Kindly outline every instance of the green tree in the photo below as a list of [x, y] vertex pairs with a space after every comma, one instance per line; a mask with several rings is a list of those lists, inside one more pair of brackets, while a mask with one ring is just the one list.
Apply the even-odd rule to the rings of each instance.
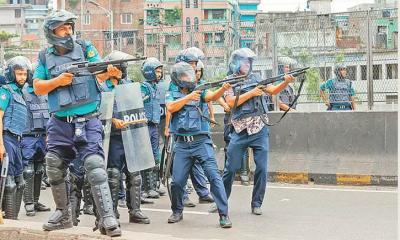
[[6, 42], [10, 39], [16, 37], [18, 37], [18, 35], [16, 34], [6, 32], [2, 30], [1, 32], [0, 30], [0, 43], [2, 44]]
[[[319, 92], [320, 80], [320, 76], [319, 71], [315, 68], [311, 68], [305, 73], [306, 80], [305, 84], [306, 84], [307, 99], [310, 100], [315, 101], [319, 101], [320, 99]], [[313, 56], [309, 51], [305, 50], [304, 50], [299, 54], [298, 59], [299, 63], [304, 66], [310, 66], [315, 60]]]
[[176, 7], [173, 9], [166, 9], [165, 12], [165, 16], [164, 20], [166, 24], [172, 25], [176, 25], [179, 21], [180, 23], [182, 13], [182, 9]]

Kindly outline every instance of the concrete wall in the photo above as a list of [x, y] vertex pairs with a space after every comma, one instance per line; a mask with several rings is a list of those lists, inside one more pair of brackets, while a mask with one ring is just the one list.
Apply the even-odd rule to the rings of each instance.
[[[268, 166], [271, 181], [281, 179], [289, 181], [294, 178], [297, 182], [306, 183], [312, 181], [320, 183], [337, 184], [344, 183], [374, 185], [397, 185], [397, 153], [398, 113], [395, 111], [375, 112], [299, 112], [287, 114], [280, 124], [270, 128], [270, 154]], [[217, 114], [217, 120], [222, 124], [214, 129], [213, 134], [214, 142], [217, 146], [217, 158], [223, 162], [223, 114]], [[275, 122], [283, 113], [269, 113], [270, 122]]]

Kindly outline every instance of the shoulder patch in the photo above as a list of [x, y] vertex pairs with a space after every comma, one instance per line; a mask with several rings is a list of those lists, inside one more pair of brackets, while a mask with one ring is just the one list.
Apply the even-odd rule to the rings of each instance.
[[91, 58], [95, 56], [96, 54], [94, 50], [90, 50], [89, 52], [88, 50], [87, 57], [90, 58]]
[[3, 93], [0, 97], [2, 100], [6, 100], [7, 97], [6, 94]]

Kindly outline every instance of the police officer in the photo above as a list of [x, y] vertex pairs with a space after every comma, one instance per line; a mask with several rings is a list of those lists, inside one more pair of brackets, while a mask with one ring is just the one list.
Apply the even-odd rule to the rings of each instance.
[[[294, 111], [296, 110], [297, 102], [294, 103], [292, 107], [289, 107], [290, 105], [293, 101], [295, 97], [294, 89], [292, 83], [290, 83], [285, 89], [280, 92], [279, 97], [279, 108], [281, 111], [285, 111], [289, 109], [289, 111]], [[281, 65], [280, 65], [278, 70], [278, 74], [285, 74], [289, 72], [291, 70], [290, 65], [291, 64], [283, 64]]]
[[6, 178], [3, 200], [3, 209], [5, 212], [5, 218], [10, 219], [17, 219], [21, 204], [23, 191], [25, 186], [25, 182], [23, 176], [23, 165], [22, 156], [20, 150], [20, 142], [22, 135], [26, 128], [28, 113], [26, 103], [23, 97], [22, 89], [27, 79], [32, 77], [31, 63], [26, 57], [18, 56], [7, 61], [7, 66], [5, 72], [6, 84], [0, 88], [0, 122], [2, 129], [2, 133], [0, 136], [0, 159], [4, 159], [4, 154], [7, 153], [9, 159], [8, 174]]
[[[196, 161], [193, 166], [192, 170], [190, 171], [190, 175], [193, 186], [196, 192], [199, 197], [199, 203], [213, 203], [214, 199], [211, 197], [210, 192], [207, 186], [207, 180], [204, 171], [201, 166], [199, 162]], [[203, 51], [196, 47], [191, 47], [186, 49], [182, 50], [176, 58], [176, 63], [183, 61], [189, 64], [195, 70], [196, 78], [196, 83], [200, 82], [203, 75], [204, 69], [204, 65], [200, 60], [205, 58]], [[188, 190], [185, 190], [183, 197], [184, 206], [189, 207], [194, 207], [197, 205], [191, 201], [188, 196]], [[208, 102], [205, 106], [205, 111], [209, 114], [210, 120], [215, 121], [213, 109], [210, 109], [211, 102]], [[197, 67], [201, 71], [196, 71]], [[212, 122], [207, 124], [213, 124]]]
[[162, 195], [166, 195], [164, 190], [158, 188], [159, 171], [160, 161], [161, 161], [159, 151], [159, 126], [161, 114], [160, 107], [160, 93], [158, 89], [158, 84], [162, 77], [162, 71], [163, 65], [157, 58], [147, 58], [143, 64], [141, 70], [145, 80], [141, 84], [141, 89], [145, 113], [148, 120], [148, 127], [153, 154], [155, 161], [155, 168], [144, 170], [142, 176], [145, 182], [144, 189], [145, 196], [152, 198], [158, 198]]
[[[355, 110], [355, 98], [354, 100], [355, 92], [353, 88], [351, 82], [347, 77], [347, 70], [346, 66], [340, 64], [336, 66], [334, 72], [336, 76], [332, 79], [328, 80], [320, 86], [320, 94], [324, 102], [328, 108], [327, 111], [342, 110]], [[328, 99], [324, 91], [329, 90], [329, 97]]]
[[166, 94], [167, 109], [172, 115], [170, 127], [170, 131], [176, 138], [176, 143], [174, 147], [174, 161], [173, 165], [171, 189], [172, 215], [168, 218], [168, 223], [175, 223], [183, 220], [183, 195], [189, 173], [192, 168], [195, 161], [199, 162], [211, 184], [211, 189], [220, 214], [220, 226], [224, 228], [230, 228], [232, 224], [228, 216], [228, 204], [223, 186], [222, 180], [218, 172], [213, 148], [213, 144], [210, 135], [209, 124], [207, 120], [208, 114], [205, 110], [206, 103], [210, 101], [214, 101], [221, 97], [230, 86], [229, 84], [225, 84], [220, 88], [214, 92], [210, 91], [193, 91], [196, 85], [194, 69], [187, 62], [179, 62], [174, 65], [171, 70], [171, 80], [170, 91]]
[[121, 71], [109, 64], [106, 72], [95, 75], [75, 76], [64, 71], [67, 67], [76, 62], [83, 61], [95, 62], [100, 60], [97, 50], [91, 43], [83, 41], [76, 41], [74, 30], [76, 16], [69, 12], [62, 10], [53, 13], [44, 19], [44, 31], [47, 41], [51, 46], [40, 52], [38, 65], [34, 74], [34, 90], [37, 95], [44, 95], [48, 93], [49, 111], [52, 115], [47, 125], [47, 145], [48, 151], [45, 157], [47, 170], [56, 207], [55, 211], [42, 227], [48, 231], [72, 227], [71, 211], [68, 199], [67, 174], [67, 168], [70, 162], [75, 159], [81, 159], [83, 163], [90, 185], [96, 207], [97, 216], [96, 225], [102, 234], [110, 236], [121, 236], [121, 231], [113, 210], [107, 175], [104, 164], [104, 155], [102, 147], [102, 126], [97, 111], [100, 101], [100, 93], [97, 81], [102, 82], [113, 77], [121, 76]]
[[288, 75], [284, 76], [285, 81], [276, 86], [270, 85], [261, 88], [248, 86], [260, 81], [261, 77], [257, 74], [252, 73], [252, 65], [256, 56], [253, 51], [247, 48], [241, 48], [234, 51], [231, 56], [229, 62], [229, 71], [234, 75], [248, 75], [240, 91], [238, 100], [233, 94], [240, 89], [234, 89], [227, 92], [225, 96], [228, 104], [233, 108], [237, 100], [237, 107], [232, 113], [232, 123], [234, 130], [230, 135], [231, 139], [227, 151], [227, 160], [224, 171], [223, 178], [225, 188], [228, 199], [229, 198], [236, 171], [240, 169], [241, 163], [244, 153], [249, 146], [253, 149], [254, 159], [256, 166], [254, 177], [254, 183], [251, 206], [253, 215], [262, 215], [261, 207], [265, 193], [267, 178], [267, 168], [269, 145], [269, 129], [265, 123], [268, 121], [267, 115], [268, 109], [265, 94], [275, 95], [284, 89], [294, 78]]
[[[124, 121], [122, 119], [118, 119], [117, 106], [115, 100], [114, 103], [111, 135], [110, 138], [110, 144], [107, 168], [107, 172], [109, 179], [110, 188], [113, 200], [114, 210], [118, 218], [119, 214], [117, 210], [119, 196], [118, 196], [120, 189], [120, 181], [122, 178], [122, 173], [125, 173], [126, 177], [126, 190], [127, 206], [129, 210], [129, 222], [146, 224], [150, 224], [150, 219], [140, 210], [141, 198], [141, 188], [142, 180], [140, 172], [129, 172], [126, 166], [126, 159], [121, 130], [125, 127]], [[127, 68], [121, 69], [123, 75], [118, 78], [114, 77], [106, 82], [106, 88], [113, 89], [116, 84], [122, 84], [133, 83], [128, 79], [127, 72]], [[114, 51], [105, 58], [106, 61], [121, 60], [130, 58], [134, 58], [128, 54], [118, 51]], [[156, 74], [160, 78], [163, 71], [152, 74]], [[159, 110], [159, 105], [157, 109]]]
[[21, 150], [24, 166], [24, 170], [23, 174], [26, 182], [23, 198], [25, 205], [26, 216], [35, 216], [36, 211], [50, 211], [50, 208], [39, 202], [42, 178], [45, 171], [44, 158], [46, 151], [46, 134], [45, 130], [49, 116], [47, 99], [47, 95], [37, 96], [33, 90], [33, 81], [32, 77], [29, 77], [22, 91], [28, 110], [27, 127], [23, 134], [21, 142]]

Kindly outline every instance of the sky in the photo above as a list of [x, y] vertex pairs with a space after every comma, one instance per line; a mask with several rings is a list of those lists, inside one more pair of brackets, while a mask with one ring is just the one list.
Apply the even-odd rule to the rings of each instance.
[[[261, 2], [259, 6], [259, 10], [266, 11], [295, 11], [299, 9], [301, 11], [305, 9], [307, 4], [307, 0], [261, 0]], [[347, 11], [347, 8], [360, 4], [365, 3], [374, 3], [374, 0], [333, 0], [331, 5], [332, 11], [333, 12], [343, 12]]]

